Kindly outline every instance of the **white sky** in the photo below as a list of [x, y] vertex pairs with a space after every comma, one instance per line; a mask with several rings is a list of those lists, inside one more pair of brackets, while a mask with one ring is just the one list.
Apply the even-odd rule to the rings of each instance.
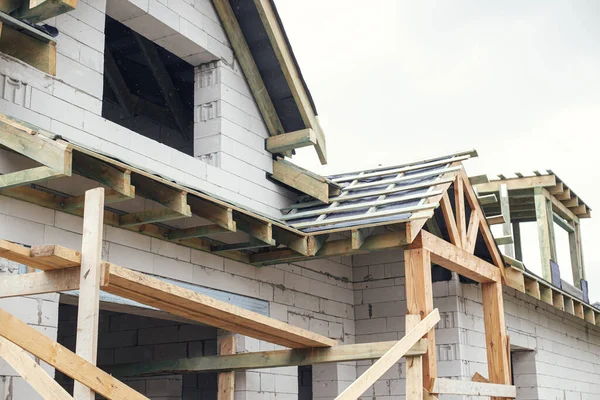
[[[329, 165], [321, 167], [313, 148], [301, 149], [293, 161], [320, 174], [328, 174], [383, 165], [391, 165], [475, 147], [480, 157], [465, 164], [469, 175], [526, 172], [536, 169], [552, 169], [593, 209], [600, 198], [600, 174], [596, 164], [600, 151], [600, 42], [600, 1], [513, 1], [491, 2], [474, 1], [324, 0], [275, 0], [305, 78], [313, 95], [327, 139]], [[600, 222], [599, 217], [582, 220], [584, 255], [592, 300], [600, 300]], [[539, 261], [528, 243], [524, 249], [527, 267], [539, 271]], [[563, 262], [561, 268], [563, 279], [571, 281], [570, 267]]]

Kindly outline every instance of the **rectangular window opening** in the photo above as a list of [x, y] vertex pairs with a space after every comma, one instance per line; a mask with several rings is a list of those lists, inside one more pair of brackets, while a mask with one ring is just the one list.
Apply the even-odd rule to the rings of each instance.
[[107, 16], [105, 31], [104, 95], [102, 111], [103, 117], [146, 137], [152, 139], [189, 155], [193, 154], [194, 67], [175, 55], [138, 34], [119, 22]]

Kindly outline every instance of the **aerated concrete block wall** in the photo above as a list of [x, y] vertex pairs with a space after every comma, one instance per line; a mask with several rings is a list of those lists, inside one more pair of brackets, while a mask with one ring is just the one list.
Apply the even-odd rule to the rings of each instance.
[[[213, 6], [209, 0], [106, 0], [80, 0], [76, 10], [45, 21], [60, 31], [57, 41], [57, 77], [52, 77], [10, 57], [0, 54], [0, 112], [32, 124], [68, 140], [182, 184], [220, 197], [271, 216], [280, 217], [280, 208], [292, 202], [292, 194], [269, 181], [265, 176], [273, 168], [263, 144], [267, 133]], [[104, 30], [107, 14], [197, 67], [195, 125], [195, 157], [189, 156], [103, 118], [102, 113], [104, 59]], [[207, 81], [205, 76], [210, 70], [217, 70], [216, 76]]]
[[[384, 252], [354, 256], [353, 261], [356, 343], [400, 340], [405, 334], [405, 321], [406, 311], [404, 253], [402, 249]], [[454, 280], [433, 283], [434, 307], [439, 309], [441, 319], [436, 328], [436, 351], [438, 363], [438, 377], [453, 377], [462, 367], [458, 337], [460, 333], [456, 314], [459, 307], [456, 294], [460, 283]], [[405, 398], [405, 386], [406, 366], [404, 359], [382, 376], [361, 398], [365, 400], [399, 400]], [[372, 365], [374, 361], [358, 361], [356, 374], [360, 375]], [[453, 400], [456, 398], [445, 396], [443, 400]]]
[[[125, 363], [139, 363], [161, 361], [180, 358], [208, 356], [217, 354], [217, 329], [213, 327], [188, 324], [130, 314], [101, 311], [99, 323], [98, 350], [98, 365], [102, 368]], [[190, 373], [156, 377], [126, 378], [121, 380], [152, 400], [182, 399], [186, 400], [198, 399], [217, 400], [217, 373], [201, 374]], [[60, 305], [59, 317], [58, 342], [75, 352], [77, 318], [77, 307], [69, 305]], [[71, 393], [74, 381], [57, 371], [57, 381]]]
[[[513, 371], [518, 400], [590, 400], [600, 398], [600, 331], [598, 327], [513, 289], [504, 287], [504, 301], [507, 329], [513, 353]], [[477, 372], [487, 377], [487, 368], [484, 364], [485, 344], [483, 318], [481, 311], [481, 291], [478, 287], [464, 284], [458, 301], [462, 304], [458, 317], [461, 330], [466, 331], [466, 341], [461, 341], [463, 360], [465, 367], [463, 374], [465, 378]]]

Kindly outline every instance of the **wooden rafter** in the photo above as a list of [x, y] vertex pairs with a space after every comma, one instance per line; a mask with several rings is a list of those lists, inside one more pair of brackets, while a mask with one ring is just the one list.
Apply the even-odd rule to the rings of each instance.
[[185, 106], [181, 100], [178, 90], [175, 87], [154, 43], [133, 31], [134, 39], [141, 50], [147, 65], [150, 70], [162, 93], [168, 108], [170, 109], [176, 124], [180, 132], [185, 139], [190, 139], [192, 134], [192, 119], [187, 115]]
[[454, 196], [455, 206], [456, 226], [460, 239], [460, 246], [464, 248], [466, 244], [467, 229], [466, 212], [464, 197], [464, 185], [461, 176], [457, 175], [455, 179], [454, 186]]
[[315, 132], [316, 140], [315, 148], [322, 164], [327, 164], [327, 155], [325, 138], [317, 118], [314, 111], [301, 77], [282, 31], [271, 1], [267, 0], [254, 0], [254, 3], [270, 41], [284, 76], [287, 82], [306, 128], [310, 128]]
[[[341, 345], [325, 348], [297, 349], [254, 352], [223, 356], [209, 356], [184, 358], [172, 360], [127, 364], [112, 366], [109, 371], [114, 375], [120, 377], [163, 375], [175, 373], [183, 373], [255, 369], [260, 369], [290, 366], [298, 366], [328, 363], [368, 360], [380, 358], [395, 345], [396, 341]], [[427, 340], [421, 339], [406, 354], [406, 356], [421, 356], [427, 351]]]
[[440, 202], [443, 215], [447, 228], [451, 243], [458, 247], [462, 246], [461, 240], [461, 236], [457, 226], [456, 221], [449, 197], [446, 192], [442, 197]]
[[262, 221], [252, 218], [246, 214], [240, 213], [236, 211], [232, 214], [238, 229], [247, 233], [251, 236], [261, 241], [266, 244], [275, 245], [275, 241], [273, 238], [273, 229], [271, 223]]
[[293, 188], [303, 193], [305, 193], [324, 203], [329, 203], [330, 194], [334, 195], [335, 193], [330, 193], [330, 184], [323, 178], [318, 176], [283, 159], [273, 160], [273, 172], [271, 175], [272, 178]]
[[228, 0], [214, 0], [213, 2], [216, 10], [222, 22], [224, 28], [249, 85], [268, 130], [271, 136], [285, 133], [284, 129], [263, 81], [248, 45], [242, 32], [237, 19]]

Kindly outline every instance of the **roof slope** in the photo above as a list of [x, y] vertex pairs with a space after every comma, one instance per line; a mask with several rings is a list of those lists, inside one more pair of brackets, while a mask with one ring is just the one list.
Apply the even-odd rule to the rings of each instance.
[[308, 233], [345, 229], [352, 227], [380, 225], [430, 217], [440, 201], [430, 202], [425, 200], [443, 194], [437, 185], [453, 182], [455, 173], [462, 168], [451, 164], [466, 160], [477, 153], [469, 151], [391, 167], [384, 167], [336, 175], [327, 178], [341, 186], [341, 195], [330, 198], [330, 204], [324, 204], [318, 201], [302, 202], [289, 207], [290, 212], [281, 219], [295, 228]]

